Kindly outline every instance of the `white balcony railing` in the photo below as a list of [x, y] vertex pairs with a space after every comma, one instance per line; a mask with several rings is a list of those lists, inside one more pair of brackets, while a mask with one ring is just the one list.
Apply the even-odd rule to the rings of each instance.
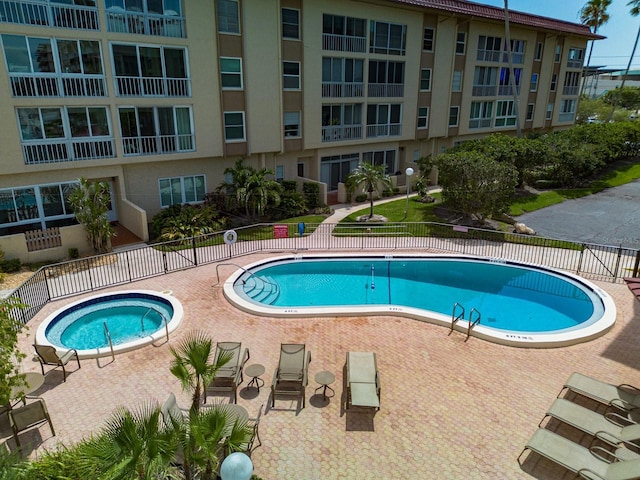
[[364, 53], [366, 52], [366, 37], [360, 37], [343, 35], [323, 33], [322, 40], [323, 50], [327, 50], [351, 52]]
[[146, 35], [150, 35], [180, 38], [186, 38], [185, 21], [183, 17], [177, 15], [161, 15], [128, 11], [121, 8], [109, 8], [106, 13], [108, 31], [113, 32]]
[[52, 74], [23, 74], [9, 73], [10, 77], [12, 93], [13, 97], [56, 97], [60, 96], [73, 97], [102, 97], [107, 95], [106, 82], [104, 76], [90, 76], [65, 74], [61, 75]]
[[362, 125], [350, 125], [346, 126], [322, 126], [322, 142], [328, 142], [362, 139]]
[[388, 84], [368, 83], [368, 97], [402, 97], [404, 94], [404, 84]]
[[496, 96], [497, 89], [497, 85], [474, 85], [472, 89], [472, 96]]
[[53, 4], [45, 3], [41, 1], [17, 0], [12, 1], [0, 0], [0, 22], [8, 23], [66, 28], [70, 29], [99, 30], [98, 8], [94, 6], [84, 6]]
[[477, 61], [495, 62], [499, 62], [501, 53], [500, 51], [492, 50], [478, 49], [477, 54]]
[[71, 139], [61, 139], [23, 143], [23, 152], [26, 165], [67, 162], [73, 161], [115, 157], [114, 140], [111, 138], [98, 139], [94, 138], [75, 138]]
[[481, 118], [479, 119], [470, 119], [469, 124], [469, 128], [487, 128], [491, 126], [491, 118]]
[[364, 94], [364, 84], [361, 82], [322, 82], [322, 97], [362, 97]]
[[367, 137], [382, 137], [397, 136], [401, 135], [402, 125], [400, 124], [379, 124], [375, 125], [367, 125]]
[[186, 78], [141, 77], [134, 77], [116, 76], [116, 96], [148, 96], [181, 97], [187, 97], [191, 95], [190, 86], [190, 79]]
[[582, 59], [578, 60], [569, 59], [567, 62], [567, 68], [582, 69], [583, 65], [583, 63]]
[[[498, 95], [501, 96], [512, 96], [513, 94], [513, 90], [511, 86], [512, 85], [500, 85], [498, 89]], [[520, 85], [516, 85], [516, 91], [519, 96], [520, 93]]]
[[164, 135], [141, 137], [128, 137], [122, 139], [123, 150], [124, 156], [135, 155], [150, 155], [171, 153], [191, 151], [195, 150], [194, 134], [181, 134], [179, 135]]
[[567, 113], [559, 113], [558, 117], [558, 121], [561, 122], [574, 122], [575, 112], [569, 112]]
[[574, 95], [578, 95], [579, 91], [579, 86], [564, 86], [563, 89], [563, 95], [574, 96]]

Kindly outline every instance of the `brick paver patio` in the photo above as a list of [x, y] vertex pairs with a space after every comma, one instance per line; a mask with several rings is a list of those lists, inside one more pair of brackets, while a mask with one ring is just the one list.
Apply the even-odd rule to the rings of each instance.
[[[240, 388], [238, 402], [254, 415], [263, 403], [266, 409], [259, 428], [263, 445], [252, 454], [256, 474], [265, 479], [484, 479], [560, 479], [565, 471], [534, 454], [527, 455], [522, 466], [515, 460], [570, 374], [576, 370], [610, 382], [640, 385], [640, 306], [625, 285], [595, 282], [614, 297], [619, 314], [614, 329], [600, 339], [570, 347], [546, 350], [505, 347], [473, 338], [464, 343], [464, 335], [434, 325], [400, 317], [380, 316], [370, 317], [283, 319], [258, 317], [237, 310], [227, 302], [216, 282], [215, 263], [102, 291], [116, 291], [128, 289], [171, 290], [184, 306], [185, 320], [169, 341], [111, 358], [83, 361], [81, 370], [71, 367], [65, 384], [59, 368], [47, 374], [44, 386], [36, 393], [46, 400], [58, 436], [52, 437], [46, 425], [21, 434], [22, 444], [34, 444], [31, 455], [77, 440], [99, 429], [118, 405], [133, 406], [152, 399], [162, 403], [170, 392], [175, 392], [182, 406], [188, 406], [189, 398], [169, 371], [169, 345], [176, 345], [192, 329], [206, 330], [215, 341], [242, 341], [252, 355], [248, 363], [262, 363], [266, 368], [264, 389], [247, 389], [248, 377]], [[376, 351], [382, 384], [381, 409], [375, 414], [346, 412], [341, 408], [345, 357], [348, 351]], [[274, 409], [269, 404], [269, 387], [282, 342], [304, 342], [312, 353], [306, 408], [299, 410], [297, 400], [278, 399]], [[49, 303], [29, 324], [29, 332], [20, 342], [29, 353], [38, 324], [51, 312], [84, 296]], [[324, 402], [320, 391], [315, 396], [314, 374], [325, 369], [334, 373], [336, 396]], [[233, 262], [243, 265], [277, 253], [236, 258]], [[39, 371], [39, 364], [29, 357], [23, 363], [24, 371]], [[0, 419], [0, 438], [10, 436], [5, 414]], [[231, 266], [221, 267], [225, 278], [234, 270]]]

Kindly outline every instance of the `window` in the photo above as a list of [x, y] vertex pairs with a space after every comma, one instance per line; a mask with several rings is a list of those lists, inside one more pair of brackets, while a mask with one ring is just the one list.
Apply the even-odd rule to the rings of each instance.
[[177, 47], [163, 47], [123, 44], [112, 44], [112, 50], [116, 80], [116, 92], [118, 96], [190, 96], [190, 81], [187, 75], [187, 59], [186, 49]]
[[502, 37], [480, 36], [479, 37], [477, 55], [477, 61], [487, 61], [498, 62], [500, 59], [500, 55], [502, 48]]
[[275, 172], [275, 180], [278, 181], [283, 181], [285, 176], [285, 170], [284, 165], [276, 165]]
[[576, 99], [565, 99], [561, 101], [559, 117], [558, 120], [564, 122], [573, 121], [576, 107], [577, 101]]
[[548, 120], [552, 119], [553, 109], [553, 103], [548, 103], [547, 105], [546, 114], [545, 118]]
[[428, 119], [429, 107], [419, 107], [418, 109], [417, 128], [419, 129], [423, 129], [428, 128]]
[[396, 150], [384, 150], [382, 151], [377, 151], [363, 152], [362, 157], [362, 161], [370, 164], [376, 166], [381, 165], [385, 166], [384, 172], [387, 174], [392, 174], [396, 172], [395, 163], [395, 158]]
[[431, 89], [431, 76], [432, 70], [430, 69], [421, 69], [420, 86], [420, 90], [423, 91], [430, 91]]
[[458, 126], [459, 108], [459, 106], [452, 106], [454, 107], [450, 107], [449, 113], [448, 126], [450, 127], [454, 127]]
[[463, 72], [461, 71], [455, 71], [453, 72], [452, 83], [452, 92], [460, 92], [462, 89], [462, 80]]
[[225, 141], [229, 142], [240, 141], [244, 141], [245, 139], [244, 112], [224, 112], [224, 119]]
[[161, 154], [195, 150], [195, 145], [190, 107], [168, 107], [119, 107], [119, 115], [123, 149], [124, 155], [138, 155]]
[[284, 137], [298, 137], [301, 135], [300, 122], [300, 112], [284, 112]]
[[538, 73], [532, 73], [531, 78], [530, 86], [530, 90], [531, 92], [535, 92], [537, 91], [539, 75]]
[[322, 97], [360, 97], [364, 95], [363, 82], [363, 59], [356, 59], [332, 57], [323, 57], [322, 62]]
[[534, 114], [535, 104], [528, 104], [527, 107], [526, 116], [526, 120], [528, 121], [532, 121], [534, 117]]
[[551, 92], [555, 92], [557, 87], [557, 74], [553, 73], [552, 76], [551, 82], [550, 89]]
[[497, 87], [497, 67], [475, 67], [474, 74], [474, 80], [472, 92], [472, 96], [495, 96]]
[[456, 49], [455, 51], [457, 55], [464, 55], [465, 51], [466, 41], [466, 33], [464, 32], [459, 32], [457, 33], [456, 42]]
[[404, 62], [369, 60], [368, 85], [368, 95], [371, 97], [399, 97], [403, 96], [404, 90]]
[[329, 50], [355, 52], [365, 53], [366, 49], [366, 19], [339, 16], [327, 14], [323, 14], [323, 50]]
[[285, 61], [283, 64], [283, 88], [286, 90], [300, 90], [300, 62], [289, 62]]
[[396, 24], [374, 21], [370, 21], [370, 53], [374, 53], [394, 55], [405, 55], [406, 43], [406, 25]]
[[367, 107], [367, 137], [397, 136], [401, 134], [401, 125], [402, 119], [401, 104], [369, 104]]
[[305, 173], [305, 163], [303, 162], [298, 162], [297, 165], [297, 176], [303, 178], [306, 176]]
[[362, 138], [362, 104], [332, 104], [332, 105], [322, 105], [322, 142], [350, 140]]
[[[521, 64], [524, 62], [524, 58], [525, 40], [517, 40], [513, 39], [511, 42], [511, 48], [512, 62], [515, 64]], [[509, 60], [507, 50], [506, 40], [504, 46], [505, 55], [504, 53], [503, 57], [503, 62], [507, 63]]]
[[584, 59], [584, 50], [576, 48], [570, 48], [568, 51], [568, 55], [567, 68], [582, 68]]
[[562, 46], [558, 44], [555, 48], [554, 62], [556, 63], [560, 62], [561, 58], [562, 50]]
[[512, 126], [516, 123], [514, 100], [504, 100], [499, 102], [498, 100], [497, 105], [495, 123], [495, 127]]
[[424, 28], [423, 43], [423, 49], [424, 51], [433, 52], [434, 50], [434, 29], [432, 28]]
[[[504, 67], [500, 69], [500, 73], [498, 95], [513, 95], [513, 92], [511, 84], [511, 78], [510, 69]], [[515, 87], [518, 94], [520, 93], [521, 76], [522, 70], [521, 68], [514, 68], [513, 70]]]
[[162, 178], [158, 180], [159, 185], [160, 201], [161, 207], [167, 207], [176, 204], [180, 204], [202, 202], [206, 193], [205, 179], [205, 175], [188, 176], [169, 178]]
[[534, 60], [539, 61], [542, 59], [543, 47], [544, 46], [542, 42], [538, 42], [536, 45]]
[[481, 101], [483, 102], [472, 102], [470, 112], [469, 128], [486, 128], [491, 126], [491, 122], [493, 106], [493, 102]]
[[579, 91], [579, 87], [581, 72], [577, 72], [567, 71], [565, 75], [564, 85], [563, 90], [563, 95], [578, 95]]
[[28, 225], [30, 229], [40, 228], [44, 229], [48, 227], [70, 225], [76, 223], [72, 207], [68, 198], [77, 186], [77, 182], [50, 184], [0, 189], [0, 225], [7, 226], [11, 224], [22, 224], [23, 228]]
[[282, 37], [286, 39], [300, 39], [299, 24], [299, 10], [287, 8], [282, 8]]
[[238, 34], [240, 33], [239, 22], [239, 11], [238, 2], [235, 0], [216, 0], [217, 11], [218, 29], [219, 33], [227, 33]]
[[221, 85], [223, 89], [243, 89], [242, 74], [242, 63], [240, 58], [236, 58], [220, 57]]

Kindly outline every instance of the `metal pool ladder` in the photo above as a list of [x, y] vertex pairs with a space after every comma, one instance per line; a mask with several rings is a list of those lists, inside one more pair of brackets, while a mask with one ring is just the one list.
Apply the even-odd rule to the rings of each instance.
[[[454, 331], [454, 327], [456, 323], [460, 320], [464, 320], [465, 312], [464, 306], [457, 302], [453, 306], [452, 312], [451, 323], [449, 335]], [[481, 314], [476, 308], [472, 308], [469, 313], [467, 331], [467, 335], [465, 339], [465, 343], [469, 339], [472, 328], [479, 324], [481, 320]]]

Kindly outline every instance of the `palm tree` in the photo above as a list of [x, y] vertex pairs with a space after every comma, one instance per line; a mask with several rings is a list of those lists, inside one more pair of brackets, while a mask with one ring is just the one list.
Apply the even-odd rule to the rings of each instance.
[[[593, 33], [596, 34], [599, 27], [607, 23], [610, 17], [606, 11], [613, 0], [588, 0], [584, 7], [579, 11], [580, 21], [586, 25], [593, 29]], [[589, 67], [595, 40], [592, 39], [587, 60], [587, 72]], [[586, 75], [582, 84], [581, 97], [584, 93], [586, 82]]]
[[218, 356], [216, 362], [212, 364], [212, 339], [204, 332], [195, 331], [190, 333], [181, 342], [177, 349], [171, 346], [170, 350], [174, 357], [170, 366], [170, 372], [180, 380], [183, 390], [192, 392], [192, 404], [189, 411], [197, 412], [200, 408], [203, 390], [213, 379], [217, 370], [229, 361], [233, 355], [224, 353]]
[[516, 127], [517, 137], [521, 139], [522, 135], [519, 113], [519, 105], [518, 92], [516, 86], [515, 71], [514, 73], [510, 34], [510, 28], [508, 4], [508, 0], [504, 0], [505, 30], [505, 38], [508, 60], [510, 87], [511, 87], [514, 104], [514, 113], [516, 120]]
[[84, 225], [86, 230], [88, 239], [96, 253], [103, 253], [107, 251], [110, 239], [115, 233], [106, 215], [111, 201], [109, 184], [104, 181], [89, 181], [85, 178], [81, 178], [78, 185], [69, 196], [69, 201], [78, 222]]
[[374, 190], [380, 195], [380, 187], [392, 188], [392, 184], [389, 175], [385, 173], [386, 165], [373, 165], [367, 161], [358, 165], [356, 169], [349, 173], [345, 181], [348, 191], [353, 192], [357, 188], [364, 185], [364, 189], [368, 192], [370, 200], [370, 213], [369, 218], [372, 218], [374, 214], [373, 195]]
[[[633, 48], [626, 68], [625, 73], [622, 78], [622, 82], [620, 86], [620, 93], [624, 87], [630, 68], [634, 58], [638, 43], [640, 39], [640, 26], [639, 26]], [[640, 0], [630, 0], [626, 5], [631, 7], [630, 14], [635, 17], [640, 14]], [[608, 120], [611, 120], [614, 114], [616, 107], [617, 99], [615, 93], [612, 96], [612, 102], [613, 104], [611, 112], [609, 115]]]

